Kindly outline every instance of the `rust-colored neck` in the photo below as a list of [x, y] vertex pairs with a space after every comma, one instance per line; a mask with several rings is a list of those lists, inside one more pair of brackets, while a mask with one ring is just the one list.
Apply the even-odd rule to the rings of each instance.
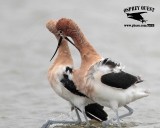
[[54, 62], [54, 63], [65, 64], [73, 64], [73, 60], [72, 59], [71, 54], [67, 41], [63, 39], [61, 44], [58, 50], [58, 54]]
[[81, 63], [81, 68], [86, 67], [86, 69], [88, 64], [90, 66], [91, 63], [94, 63], [94, 61], [96, 61], [102, 58], [100, 56], [93, 47], [88, 41], [87, 39], [82, 32], [76, 23], [70, 19], [63, 18], [58, 21], [56, 26], [57, 30], [61, 30], [65, 36], [68, 36], [72, 38], [74, 42], [80, 53], [82, 62]]
[[[53, 66], [57, 65], [61, 65], [62, 63], [62, 65], [67, 64], [73, 64], [73, 62], [71, 54], [67, 41], [64, 39], [63, 39], [60, 46], [58, 50], [58, 54], [53, 64]], [[50, 30], [49, 31], [53, 33], [57, 39], [58, 40], [60, 39], [60, 35], [59, 35], [57, 30], [56, 28], [56, 24], [57, 22], [53, 20], [51, 20], [47, 23], [46, 27]]]

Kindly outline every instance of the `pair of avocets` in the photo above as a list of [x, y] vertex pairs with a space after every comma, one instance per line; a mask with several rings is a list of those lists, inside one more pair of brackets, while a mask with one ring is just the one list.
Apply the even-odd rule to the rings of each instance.
[[[123, 66], [120, 64], [115, 62], [108, 58], [104, 58], [100, 56], [89, 42], [80, 29], [76, 23], [70, 19], [63, 18], [57, 21], [55, 20], [50, 20], [46, 25], [50, 32], [52, 32], [56, 37], [58, 41], [58, 45], [55, 53], [51, 59], [51, 61], [58, 50], [58, 54], [53, 64], [50, 68], [48, 72], [48, 78], [51, 85], [55, 92], [61, 97], [70, 102], [71, 106], [75, 111], [77, 116], [77, 121], [60, 121], [48, 120], [41, 128], [47, 128], [51, 125], [57, 123], [71, 124], [73, 123], [78, 124], [82, 122], [79, 114], [79, 110], [83, 114], [87, 126], [90, 125], [87, 117], [97, 120], [102, 122], [102, 127], [107, 127], [112, 121], [117, 120], [118, 126], [121, 128], [120, 119], [130, 115], [134, 112], [127, 104], [141, 98], [145, 97], [149, 95], [148, 91], [139, 87], [137, 84], [143, 81], [139, 76], [135, 76], [130, 74], [123, 71]], [[67, 42], [71, 43], [77, 48], [80, 53], [81, 59], [81, 65], [79, 69], [74, 69], [73, 61]], [[103, 110], [104, 108], [103, 106], [111, 108], [115, 113], [115, 117], [110, 119], [106, 118], [108, 117], [107, 113]], [[127, 113], [119, 116], [118, 111], [118, 107], [125, 107], [128, 111]], [[68, 38], [68, 37], [72, 38], [73, 42]]]

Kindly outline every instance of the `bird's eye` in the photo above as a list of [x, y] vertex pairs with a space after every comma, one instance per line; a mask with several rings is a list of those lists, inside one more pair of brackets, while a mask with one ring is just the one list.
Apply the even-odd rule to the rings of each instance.
[[62, 34], [62, 31], [60, 29], [59, 33]]

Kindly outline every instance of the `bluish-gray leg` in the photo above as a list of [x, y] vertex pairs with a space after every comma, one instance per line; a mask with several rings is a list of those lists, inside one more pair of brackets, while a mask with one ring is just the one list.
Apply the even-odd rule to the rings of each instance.
[[133, 109], [126, 105], [124, 106], [129, 112], [123, 115], [119, 116], [120, 119], [125, 118], [123, 117], [129, 116], [133, 114]]
[[49, 120], [44, 124], [43, 124], [41, 128], [48, 128], [51, 126], [49, 125], [56, 124], [62, 124], [60, 123], [65, 124], [80, 124], [82, 122], [79, 114], [77, 108], [75, 108], [75, 110], [77, 117], [77, 121], [67, 121], [63, 120], [59, 121]]
[[111, 122], [112, 123], [114, 120], [117, 120], [118, 127], [121, 128], [120, 119], [118, 113], [118, 109], [114, 110], [114, 111], [116, 115], [116, 117], [114, 118], [108, 119], [110, 120], [104, 121], [102, 122], [102, 126], [103, 128], [107, 128]]
[[116, 117], [118, 125], [119, 128], [121, 128], [120, 120], [118, 112], [118, 110], [116, 110]]
[[[109, 124], [116, 120], [117, 120], [118, 124], [120, 124], [120, 119], [124, 118], [125, 117], [129, 116], [133, 114], [133, 109], [126, 105], [124, 107], [130, 112], [127, 113], [117, 117], [118, 113], [118, 109], [116, 113], [116, 118], [112, 118], [109, 120], [102, 122], [102, 126], [106, 128]], [[121, 127], [121, 126], [120, 125], [120, 127]]]
[[81, 112], [83, 113], [86, 123], [86, 127], [89, 127], [90, 125], [89, 121], [86, 115], [85, 110]]
[[77, 123], [79, 123], [79, 125], [82, 121], [79, 114], [78, 110], [75, 108], [75, 110], [77, 117]]

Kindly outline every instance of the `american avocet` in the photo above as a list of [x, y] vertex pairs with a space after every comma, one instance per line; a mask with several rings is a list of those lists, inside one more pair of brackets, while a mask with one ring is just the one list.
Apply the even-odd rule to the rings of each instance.
[[[49, 31], [53, 33], [59, 41], [56, 51], [58, 50], [58, 54], [53, 64], [50, 68], [48, 72], [48, 79], [52, 87], [57, 94], [64, 99], [68, 101], [75, 110], [78, 120], [76, 121], [59, 121], [49, 120], [41, 127], [43, 128], [47, 128], [52, 124], [58, 123], [69, 124], [74, 123], [78, 124], [81, 123], [81, 120], [78, 110], [82, 112], [88, 125], [90, 125], [89, 124], [88, 120], [86, 116], [87, 116], [92, 119], [94, 119], [98, 121], [102, 121], [107, 120], [107, 115], [105, 111], [103, 110], [103, 106], [100, 105], [96, 103], [91, 100], [85, 95], [78, 90], [76, 88], [72, 80], [73, 78], [72, 74], [73, 72], [73, 62], [70, 51], [68, 46], [67, 41], [62, 38], [61, 33], [56, 30], [56, 21], [52, 20], [51, 20], [47, 23], [46, 27], [50, 30]], [[53, 56], [57, 53], [55, 51], [55, 53]], [[53, 58], [52, 56], [51, 60]]]
[[[113, 118], [102, 123], [104, 127], [108, 126], [111, 121], [112, 123], [112, 120], [117, 120], [119, 127], [121, 127], [119, 119], [130, 115], [134, 112], [133, 111], [129, 106], [128, 108], [127, 104], [141, 98], [148, 96], [150, 94], [144, 89], [142, 89], [136, 84], [142, 82], [142, 80], [139, 76], [135, 76], [130, 74], [123, 71], [123, 66], [122, 68], [121, 64], [115, 62], [110, 59], [101, 57], [91, 45], [86, 38], [80, 29], [76, 24], [76, 23], [69, 19], [63, 18], [62, 19], [58, 21], [56, 26], [57, 30], [63, 31], [63, 35], [68, 41], [72, 42], [67, 36], [71, 37], [79, 51], [81, 56], [81, 60], [82, 60], [80, 69], [75, 72], [74, 71], [74, 76], [80, 76], [75, 78], [74, 82], [80, 90], [82, 92], [90, 98], [96, 102], [104, 106], [106, 106], [110, 108], [115, 112], [117, 118]], [[129, 112], [129, 113], [119, 116], [118, 113], [118, 108], [124, 106]]]

